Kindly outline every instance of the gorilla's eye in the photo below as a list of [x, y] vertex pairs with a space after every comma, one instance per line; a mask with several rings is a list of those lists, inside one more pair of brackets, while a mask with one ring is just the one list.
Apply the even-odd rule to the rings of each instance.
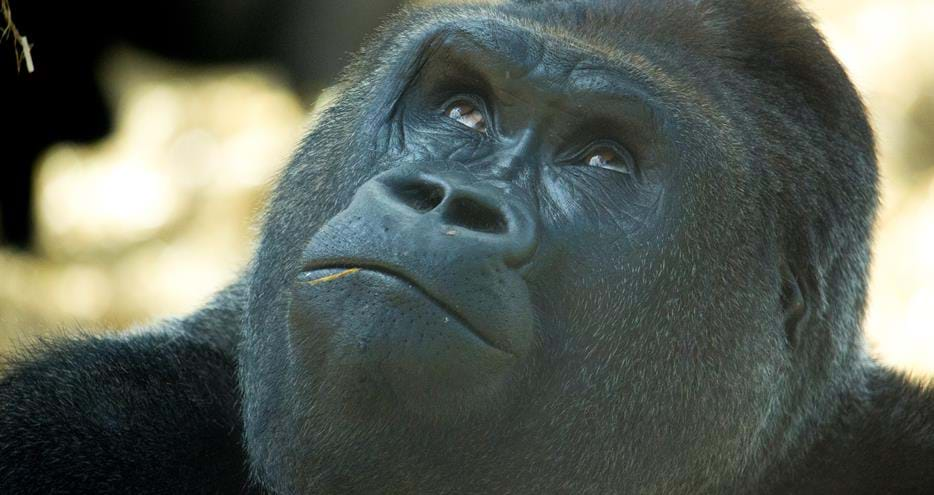
[[584, 161], [588, 166], [597, 167], [624, 173], [631, 173], [633, 168], [633, 161], [631, 155], [625, 151], [614, 146], [604, 145], [600, 145], [589, 150], [584, 156]]
[[465, 126], [481, 132], [486, 132], [486, 120], [484, 115], [480, 108], [475, 104], [466, 100], [460, 99], [448, 104], [444, 112], [446, 116], [456, 121]]

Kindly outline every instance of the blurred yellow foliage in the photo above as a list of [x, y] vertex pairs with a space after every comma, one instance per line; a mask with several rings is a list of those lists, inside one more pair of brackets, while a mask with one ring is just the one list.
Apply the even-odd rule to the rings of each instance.
[[117, 110], [115, 133], [91, 147], [62, 144], [47, 150], [37, 173], [38, 254], [32, 257], [0, 252], [0, 349], [9, 346], [10, 340], [76, 326], [90, 329], [117, 328], [156, 317], [174, 315], [194, 309], [236, 276], [251, 254], [257, 216], [262, 210], [266, 193], [300, 137], [306, 112], [284, 83], [268, 75], [246, 69], [190, 70], [150, 59], [138, 53], [125, 52], [114, 55], [103, 78]]

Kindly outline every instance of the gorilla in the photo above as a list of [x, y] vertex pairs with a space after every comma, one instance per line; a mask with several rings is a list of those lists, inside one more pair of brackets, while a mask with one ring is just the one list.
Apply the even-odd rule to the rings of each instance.
[[9, 360], [0, 389], [0, 490], [4, 493], [122, 493], [723, 494], [934, 493], [934, 393], [869, 359], [861, 333], [878, 181], [872, 133], [858, 94], [806, 14], [791, 0], [514, 0], [405, 9], [387, 22], [345, 72], [336, 101], [320, 114], [275, 188], [253, 260], [240, 278], [198, 312], [119, 335], [48, 342]]

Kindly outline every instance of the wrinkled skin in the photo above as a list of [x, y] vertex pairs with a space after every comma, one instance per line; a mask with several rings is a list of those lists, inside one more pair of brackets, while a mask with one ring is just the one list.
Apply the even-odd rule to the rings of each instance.
[[[644, 1], [514, 2], [411, 10], [396, 16], [347, 71], [337, 101], [323, 111], [281, 179], [269, 208], [256, 257], [244, 277], [207, 308], [166, 330], [229, 352], [236, 346], [242, 413], [244, 450], [257, 485], [281, 493], [809, 493], [912, 490], [929, 487], [933, 440], [898, 424], [932, 425], [930, 396], [867, 359], [860, 334], [877, 181], [872, 136], [861, 104], [846, 76], [806, 17], [789, 2], [760, 0]], [[904, 470], [900, 485], [872, 469], [887, 452], [901, 453], [886, 475]]]

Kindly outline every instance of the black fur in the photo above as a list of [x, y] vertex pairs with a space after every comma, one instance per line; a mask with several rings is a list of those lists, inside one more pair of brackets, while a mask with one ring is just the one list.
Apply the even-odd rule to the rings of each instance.
[[[248, 464], [257, 483], [276, 493], [925, 493], [934, 491], [934, 394], [870, 360], [861, 333], [878, 181], [873, 138], [860, 98], [807, 16], [789, 0], [595, 0], [522, 2], [410, 9], [397, 15], [347, 69], [337, 101], [323, 113], [281, 178], [269, 208], [258, 251], [247, 273], [208, 308], [190, 317], [157, 326], [154, 334], [66, 343], [15, 363], [0, 386], [0, 490], [67, 490], [79, 478], [97, 489], [249, 490], [241, 466]], [[584, 141], [623, 131], [631, 168], [581, 167], [562, 147], [582, 132], [555, 126], [609, 111], [615, 120], [587, 126]], [[488, 109], [489, 132], [467, 129], [436, 109], [450, 96], [470, 92], [467, 110]], [[612, 105], [572, 88], [572, 83], [615, 91]], [[100, 404], [114, 429], [100, 434]], [[601, 80], [611, 67], [619, 87]]]
[[52, 343], [41, 346], [13, 366], [0, 385], [0, 486], [4, 493], [202, 493], [206, 494], [259, 493], [250, 487], [241, 437], [242, 431], [233, 357], [207, 342], [173, 332], [113, 338], [93, 338]]
[[865, 381], [851, 383], [853, 388], [834, 414], [827, 414], [833, 419], [822, 432], [818, 432], [814, 446], [785, 461], [787, 467], [773, 472], [767, 493], [782, 494], [930, 494], [934, 488], [934, 393], [889, 370], [876, 368], [870, 371]]

